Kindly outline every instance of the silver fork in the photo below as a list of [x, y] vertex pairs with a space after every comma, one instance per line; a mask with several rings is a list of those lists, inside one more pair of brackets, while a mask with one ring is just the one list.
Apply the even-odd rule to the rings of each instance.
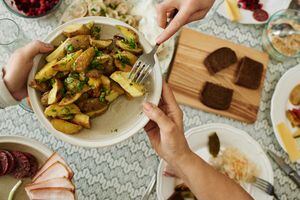
[[155, 59], [154, 56], [159, 46], [159, 44], [156, 44], [153, 49], [149, 53], [145, 53], [141, 56], [139, 58], [134, 65], [129, 75], [129, 79], [133, 82], [140, 84], [141, 83], [145, 80], [152, 71], [154, 67], [155, 63]]
[[275, 192], [274, 187], [272, 184], [267, 181], [257, 177], [256, 180], [256, 181], [253, 185], [266, 193], [272, 196], [277, 200], [279, 200], [279, 199]]
[[[147, 78], [152, 71], [154, 67], [155, 63], [155, 58], [154, 56], [157, 51], [158, 47], [159, 49], [160, 44], [156, 44], [153, 48], [149, 53], [145, 53], [141, 56], [139, 58], [134, 65], [130, 73], [128, 78], [133, 82], [140, 84], [141, 83]], [[169, 25], [172, 20], [176, 15], [178, 12], [179, 11], [175, 9], [171, 14], [167, 23], [167, 27]]]

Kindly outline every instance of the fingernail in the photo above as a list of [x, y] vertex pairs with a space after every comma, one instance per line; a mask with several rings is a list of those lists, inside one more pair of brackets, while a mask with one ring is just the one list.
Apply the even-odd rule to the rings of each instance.
[[151, 103], [147, 102], [145, 103], [143, 103], [143, 107], [145, 111], [150, 111], [153, 107]]

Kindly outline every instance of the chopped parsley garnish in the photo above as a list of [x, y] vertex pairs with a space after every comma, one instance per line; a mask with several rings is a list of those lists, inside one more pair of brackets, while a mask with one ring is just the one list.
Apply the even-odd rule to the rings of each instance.
[[85, 84], [85, 82], [79, 82], [77, 85], [77, 90], [78, 92], [82, 90]]
[[125, 42], [129, 47], [129, 48], [134, 49], [137, 47], [135, 40], [132, 38], [128, 38], [130, 39], [126, 39]]
[[94, 8], [92, 8], [91, 11], [95, 13], [97, 10]]
[[101, 92], [99, 99], [99, 101], [103, 103], [104, 101], [105, 103], [105, 97], [106, 93], [105, 92]]
[[91, 32], [92, 37], [96, 39], [100, 39], [101, 27], [96, 25], [92, 27]]
[[129, 58], [119, 53], [118, 55], [117, 53], [117, 58], [121, 63], [123, 68], [125, 68], [126, 65], [130, 65], [130, 61]]
[[74, 50], [74, 46], [71, 44], [67, 45], [66, 51], [67, 50], [68, 52], [72, 52]]
[[107, 12], [106, 13], [106, 9], [101, 8], [100, 13], [101, 16], [105, 16]]
[[95, 69], [102, 70], [105, 68], [103, 66], [98, 60], [94, 59], [89, 66], [88, 69], [89, 70]]
[[50, 84], [52, 87], [55, 83], [55, 80], [53, 79], [50, 80]]
[[57, 112], [57, 110], [55, 109], [50, 110], [53, 112]]
[[66, 107], [65, 106], [62, 110], [63, 113], [68, 114], [70, 113], [70, 109]]
[[95, 51], [95, 55], [96, 57], [104, 55], [103, 54], [103, 52], [99, 50], [97, 50], [99, 49], [95, 47], [94, 49]]

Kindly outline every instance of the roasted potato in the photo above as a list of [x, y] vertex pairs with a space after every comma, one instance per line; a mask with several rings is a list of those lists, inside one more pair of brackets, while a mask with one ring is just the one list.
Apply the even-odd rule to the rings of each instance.
[[103, 75], [104, 76], [101, 76], [102, 83], [104, 88], [105, 88], [106, 91], [109, 91], [110, 89], [110, 84], [111, 82], [109, 78]]
[[78, 114], [82, 113], [81, 112], [79, 108], [79, 107], [74, 104], [72, 104], [65, 106], [59, 106], [58, 104], [54, 104], [47, 107], [44, 112], [47, 117], [51, 117], [53, 118], [58, 117], [62, 117], [70, 115]]
[[103, 104], [102, 107], [96, 110], [88, 112], [85, 114], [92, 118], [95, 117], [99, 116], [105, 113], [107, 110], [109, 106], [108, 104]]
[[106, 104], [107, 106], [107, 103], [105, 102], [101, 102], [100, 103], [99, 98], [91, 98], [84, 100], [80, 102], [77, 104], [81, 111], [84, 113], [92, 112], [93, 111], [102, 109]]
[[102, 75], [101, 71], [96, 69], [93, 69], [89, 71], [86, 73], [86, 76], [89, 78], [100, 78]]
[[119, 39], [117, 40], [116, 41], [116, 45], [123, 50], [130, 52], [134, 54], [139, 55], [143, 52], [143, 49], [138, 46], [134, 41], [128, 41], [123, 39]]
[[46, 64], [35, 76], [35, 80], [39, 81], [37, 82], [42, 82], [46, 81], [50, 79], [54, 76], [56, 75], [57, 71], [53, 70], [53, 66], [58, 62], [56, 60], [52, 60], [52, 61]]
[[82, 49], [74, 53], [71, 53], [66, 56], [55, 64], [53, 67], [54, 70], [56, 71], [67, 72], [72, 70], [72, 67], [76, 59], [82, 54], [83, 50]]
[[85, 128], [89, 129], [91, 128], [90, 121], [90, 117], [88, 115], [82, 114], [76, 114], [72, 120], [72, 122], [76, 124], [84, 127]]
[[111, 60], [112, 58], [110, 55], [106, 54], [102, 54], [98, 56], [94, 59], [97, 60], [100, 64], [104, 64]]
[[61, 119], [53, 119], [50, 121], [53, 127], [57, 130], [63, 133], [68, 134], [73, 134], [78, 133], [81, 129], [82, 131], [82, 126], [75, 124], [72, 123]]
[[49, 104], [48, 105], [48, 100], [49, 92], [46, 92], [42, 94], [41, 99], [41, 104], [44, 106], [48, 106]]
[[46, 57], [46, 61], [49, 62], [51, 62], [55, 60], [59, 60], [64, 57], [66, 53], [65, 48], [66, 44], [69, 42], [69, 38], [67, 39], [63, 42], [63, 43], [50, 54]]
[[74, 65], [75, 71], [80, 72], [84, 72], [90, 64], [93, 59], [94, 55], [95, 55], [95, 51], [93, 47], [91, 47], [86, 50], [75, 60]]
[[29, 85], [31, 87], [35, 89], [40, 92], [46, 92], [51, 88], [48, 83], [44, 82], [39, 82], [35, 80], [32, 80]]
[[105, 40], [100, 40], [92, 39], [91, 37], [90, 41], [90, 45], [99, 49], [104, 49], [108, 47], [112, 44], [112, 40], [111, 39]]
[[145, 93], [145, 89], [143, 85], [131, 82], [132, 81], [128, 79], [129, 73], [127, 72], [116, 71], [109, 77], [116, 82], [127, 92], [134, 98], [143, 96]]
[[67, 52], [70, 53], [80, 50], [85, 50], [89, 48], [90, 46], [90, 36], [88, 35], [78, 35], [68, 39], [68, 41], [65, 45], [64, 47]]
[[121, 60], [115, 59], [114, 62], [115, 66], [121, 71], [126, 72], [130, 72], [132, 70], [132, 66], [129, 65], [125, 63], [120, 61]]
[[118, 52], [118, 53], [114, 55], [114, 58], [119, 60], [123, 63], [133, 66], [136, 62], [138, 58], [133, 54], [127, 51], [121, 51], [123, 52]]
[[65, 36], [70, 38], [71, 37], [79, 35], [90, 35], [90, 29], [84, 24], [74, 24], [67, 26], [63, 31], [63, 33]]
[[61, 91], [63, 87], [63, 83], [58, 79], [53, 79], [52, 89], [50, 91], [48, 97], [48, 104], [50, 105], [56, 103], [60, 100], [62, 96]]
[[127, 27], [118, 25], [116, 27], [120, 30], [124, 37], [128, 40], [132, 40], [136, 42], [138, 42], [138, 36], [134, 31]]
[[101, 77], [99, 78], [89, 78], [88, 85], [93, 89], [95, 89], [100, 87], [102, 83], [102, 81]]
[[63, 98], [59, 103], [59, 106], [64, 106], [69, 105], [73, 103], [79, 99], [83, 93], [84, 93], [90, 90], [90, 86], [89, 88], [86, 84], [81, 91], [77, 93], [72, 95], [68, 95]]

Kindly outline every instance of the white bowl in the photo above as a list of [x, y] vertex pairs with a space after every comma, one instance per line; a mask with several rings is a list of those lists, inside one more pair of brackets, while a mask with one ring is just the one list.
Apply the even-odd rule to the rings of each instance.
[[[40, 93], [28, 86], [28, 92], [32, 107], [38, 119], [45, 128], [56, 137], [74, 145], [88, 147], [102, 147], [112, 145], [120, 142], [132, 136], [145, 126], [149, 120], [142, 111], [142, 102], [147, 101], [157, 105], [160, 99], [162, 88], [162, 77], [159, 64], [157, 57], [155, 57], [156, 63], [151, 75], [149, 87], [149, 93], [144, 97], [135, 99], [130, 101], [125, 99], [125, 97], [121, 97], [110, 105], [109, 110], [104, 114], [92, 120], [92, 125], [91, 129], [84, 129], [79, 133], [72, 135], [65, 134], [53, 128], [48, 118], [44, 114], [44, 108], [41, 104], [40, 99]], [[85, 24], [93, 20], [95, 24], [102, 24], [102, 38], [107, 39], [112, 38], [115, 34], [120, 33], [114, 25], [121, 25], [129, 27], [137, 32], [139, 36], [141, 44], [146, 52], [149, 52], [152, 48], [148, 41], [144, 37], [143, 35], [133, 28], [122, 22], [114, 19], [102, 17], [84, 17], [86, 18], [75, 19], [60, 26], [53, 31], [46, 37], [44, 41], [50, 43], [58, 43], [61, 39], [61, 34], [64, 28], [69, 25], [75, 23], [80, 23]], [[29, 76], [28, 83], [35, 78], [33, 77], [37, 72], [45, 63], [45, 55], [36, 57], [34, 65]]]

